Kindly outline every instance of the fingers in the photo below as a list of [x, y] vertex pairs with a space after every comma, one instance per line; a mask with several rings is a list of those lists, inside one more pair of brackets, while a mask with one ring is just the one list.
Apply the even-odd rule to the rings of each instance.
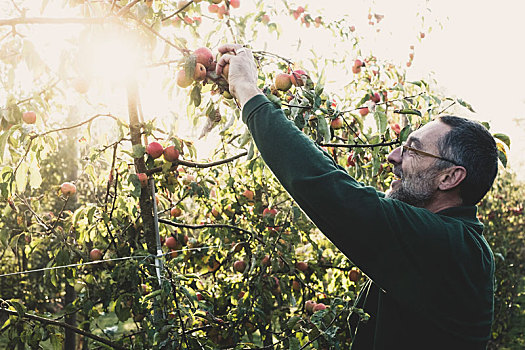
[[230, 54], [223, 54], [217, 63], [216, 68], [216, 74], [220, 76], [225, 65], [229, 64], [232, 57], [234, 57], [234, 55]]
[[221, 54], [229, 53], [230, 52], [234, 52], [234, 50], [243, 47], [242, 45], [238, 44], [226, 44], [219, 47], [218, 50]]

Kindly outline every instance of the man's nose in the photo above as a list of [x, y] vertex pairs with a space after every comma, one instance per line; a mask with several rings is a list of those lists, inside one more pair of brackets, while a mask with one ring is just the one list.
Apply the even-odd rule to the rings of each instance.
[[400, 164], [402, 161], [402, 154], [401, 149], [402, 151], [402, 146], [398, 146], [400, 147], [395, 148], [387, 157], [388, 162], [394, 164]]

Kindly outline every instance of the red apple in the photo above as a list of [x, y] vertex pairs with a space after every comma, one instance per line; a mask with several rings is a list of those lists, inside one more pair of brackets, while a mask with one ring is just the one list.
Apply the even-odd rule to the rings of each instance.
[[171, 236], [166, 238], [165, 243], [166, 247], [168, 247], [170, 249], [176, 249], [178, 245], [176, 240], [175, 237]]
[[219, 6], [215, 4], [210, 4], [208, 7], [208, 11], [211, 13], [217, 13], [219, 8]]
[[148, 185], [148, 176], [144, 173], [138, 173], [137, 175], [139, 180], [142, 187], [147, 187]]
[[243, 192], [243, 196], [249, 201], [253, 201], [254, 197], [254, 192], [250, 190], [246, 190]]
[[291, 88], [292, 84], [291, 76], [288, 74], [284, 73], [280, 73], [276, 75], [275, 80], [275, 87], [279, 90], [283, 91], [287, 91]]
[[295, 291], [299, 291], [301, 289], [301, 285], [299, 281], [295, 280], [293, 280], [292, 283], [292, 289]]
[[361, 108], [360, 107], [359, 112], [361, 116], [366, 116], [369, 112], [369, 111], [368, 107], [363, 107], [365, 108]]
[[295, 266], [298, 270], [303, 272], [307, 271], [308, 268], [308, 264], [305, 262], [299, 261], [301, 262], [297, 262]]
[[237, 272], [239, 272], [241, 273], [245, 271], [246, 267], [247, 266], [245, 261], [239, 260], [237, 261], [235, 261], [233, 265], [233, 269]]
[[374, 103], [379, 103], [380, 101], [380, 97], [379, 93], [376, 92], [372, 94], [370, 98]]
[[90, 259], [94, 261], [97, 260], [101, 260], [103, 255], [101, 251], [99, 249], [95, 248], [90, 251]]
[[351, 27], [349, 28], [351, 32], [354, 32], [355, 30], [355, 26], [351, 25], [353, 26], [349, 26]]
[[355, 269], [352, 269], [349, 273], [349, 279], [354, 282], [357, 282], [359, 280], [360, 276], [360, 271]]
[[277, 210], [273, 208], [265, 208], [263, 211], [263, 217], [265, 218], [267, 217], [272, 218], [276, 216], [277, 214]]
[[197, 81], [203, 81], [206, 77], [207, 70], [206, 69], [204, 65], [200, 63], [196, 63], [196, 65], [194, 75], [194, 80]]
[[185, 70], [179, 70], [177, 74], [176, 81], [177, 85], [182, 88], [185, 88], [189, 86], [193, 83], [193, 79], [190, 77], [186, 77], [186, 75]]
[[163, 153], [164, 150], [162, 145], [160, 143], [156, 142], [152, 142], [148, 144], [146, 148], [146, 153], [150, 155], [152, 158], [156, 159], [160, 157]]
[[270, 264], [270, 257], [267, 255], [265, 255], [261, 261], [261, 265], [264, 266], [269, 266]]
[[[200, 63], [200, 64], [204, 65], [205, 68], [208, 69], [213, 65], [214, 59], [212, 51], [208, 48], [206, 47], [202, 47], [197, 49], [192, 53], [196, 56], [196, 63]], [[216, 5], [210, 5], [210, 7], [215, 6], [218, 11], [218, 6]]]
[[343, 127], [343, 118], [339, 116], [331, 121], [331, 127], [335, 130], [339, 129]]
[[315, 301], [309, 300], [305, 302], [305, 310], [309, 313], [313, 313], [313, 310], [316, 305]]
[[182, 213], [181, 209], [176, 207], [172, 207], [174, 208], [171, 208], [170, 212], [171, 216], [175, 218], [180, 216]]
[[169, 162], [174, 162], [178, 160], [179, 156], [179, 151], [173, 146], [169, 146], [165, 148], [163, 153], [164, 157], [165, 160]]
[[36, 113], [33, 111], [27, 111], [29, 112], [24, 112], [22, 116], [23, 121], [28, 124], [34, 124], [36, 121]]
[[353, 150], [349, 155], [347, 159], [347, 167], [351, 167], [355, 166], [355, 160]]
[[293, 85], [298, 86], [303, 86], [306, 82], [308, 76], [304, 70], [298, 69], [299, 70], [294, 70], [290, 75], [290, 79]]
[[240, 5], [240, 0], [230, 0], [230, 6], [234, 8], [238, 8]]
[[314, 313], [318, 311], [326, 309], [326, 305], [322, 303], [320, 303], [316, 304], [313, 308], [313, 311]]
[[262, 16], [261, 22], [264, 24], [268, 24], [270, 20], [270, 17], [269, 16], [265, 14], [265, 15]]
[[204, 300], [203, 299], [203, 297], [201, 293], [199, 292], [197, 292], [196, 295], [198, 301]]
[[399, 124], [396, 123], [391, 126], [392, 132], [393, 130], [396, 135], [399, 135], [401, 131], [401, 126], [400, 128]]
[[74, 195], [76, 192], [76, 186], [72, 183], [68, 182], [64, 182], [66, 183], [61, 184], [60, 189], [61, 193], [66, 196]]
[[354, 67], [361, 67], [363, 66], [363, 62], [359, 59], [356, 59], [354, 62]]

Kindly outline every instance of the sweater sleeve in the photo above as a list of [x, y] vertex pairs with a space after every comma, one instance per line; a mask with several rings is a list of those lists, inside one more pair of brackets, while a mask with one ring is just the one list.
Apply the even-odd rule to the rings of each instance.
[[[397, 200], [386, 198], [372, 187], [365, 186], [354, 179], [289, 120], [266, 97], [259, 95], [248, 101], [243, 110], [243, 120], [247, 125], [262, 157], [267, 165], [305, 213], [328, 238], [350, 259], [384, 290], [400, 302], [420, 311], [428, 304], [428, 298], [440, 298], [437, 294], [444, 288], [438, 285], [455, 276], [446, 273], [446, 267], [457, 270], [457, 255], [461, 255], [459, 279], [465, 278], [469, 281], [480, 276], [482, 271], [473, 271], [467, 260], [482, 261], [483, 268], [490, 268], [485, 249], [473, 235], [474, 230], [466, 227], [462, 221], [436, 214], [424, 209], [411, 206]], [[459, 249], [456, 244], [458, 237], [460, 241]], [[477, 291], [474, 293], [486, 293], [489, 291]], [[432, 274], [436, 279], [427, 278]]]

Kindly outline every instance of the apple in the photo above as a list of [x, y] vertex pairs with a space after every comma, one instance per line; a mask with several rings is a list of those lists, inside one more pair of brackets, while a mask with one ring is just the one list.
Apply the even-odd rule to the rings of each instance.
[[359, 280], [360, 276], [360, 271], [355, 269], [352, 269], [349, 273], [349, 279], [354, 282], [357, 282]]
[[202, 294], [200, 292], [196, 292], [196, 296], [198, 301], [200, 301], [204, 299]]
[[239, 260], [237, 261], [235, 261], [233, 265], [233, 269], [237, 272], [239, 272], [241, 273], [245, 271], [246, 267], [247, 266], [245, 261]]
[[355, 74], [357, 74], [361, 72], [361, 67], [357, 66], [353, 66], [352, 68], [352, 72]]
[[76, 186], [72, 183], [68, 182], [64, 182], [60, 187], [60, 190], [63, 195], [68, 196], [74, 195], [76, 192]]
[[229, 64], [226, 64], [222, 69], [222, 71], [221, 75], [227, 80], [228, 80], [229, 72]]
[[339, 129], [343, 127], [343, 118], [339, 116], [337, 117], [331, 121], [331, 127], [335, 130]]
[[265, 15], [262, 16], [261, 22], [266, 25], [267, 24], [269, 23], [270, 19], [270, 17], [269, 16], [265, 14]]
[[406, 66], [409, 67], [411, 66], [411, 62], [410, 61], [406, 63]]
[[261, 265], [264, 266], [269, 266], [270, 264], [270, 257], [267, 255], [265, 255], [261, 261]]
[[34, 124], [36, 121], [36, 113], [33, 111], [26, 111], [28, 112], [24, 112], [22, 116], [23, 121], [28, 124]]
[[152, 158], [156, 159], [160, 157], [163, 153], [164, 150], [162, 145], [160, 143], [156, 142], [152, 142], [148, 144], [146, 148], [146, 153], [150, 155]]
[[147, 187], [148, 185], [148, 176], [144, 173], [138, 173], [137, 175], [141, 185], [141, 187]]
[[296, 9], [296, 12], [300, 14], [303, 13], [304, 13], [305, 10], [304, 7], [300, 6]]
[[176, 249], [178, 245], [178, 243], [175, 238], [176, 237], [171, 236], [169, 237], [167, 237], [165, 243], [166, 247], [168, 247], [170, 249]]
[[274, 281], [275, 283], [272, 289], [272, 294], [276, 295], [281, 293], [281, 288], [279, 280], [276, 276], [273, 276]]
[[[201, 47], [197, 49], [192, 53], [196, 56], [196, 63], [202, 64], [206, 69], [208, 69], [212, 67], [214, 60], [213, 54], [211, 50], [209, 48], [205, 47]], [[216, 6], [218, 11], [218, 6], [216, 5], [209, 5], [212, 6]]]
[[327, 308], [325, 304], [321, 303], [316, 304], [313, 308], [313, 311], [314, 313], [321, 310], [325, 310]]
[[263, 218], [274, 218], [277, 214], [278, 213], [276, 209], [274, 208], [265, 208], [263, 211]]
[[414, 53], [409, 53], [409, 56], [410, 60], [413, 60], [414, 56]]
[[308, 267], [308, 264], [305, 262], [299, 261], [301, 262], [297, 262], [295, 266], [299, 271], [303, 272], [307, 271]]
[[308, 76], [304, 70], [298, 69], [299, 70], [294, 70], [290, 75], [290, 79], [293, 85], [298, 86], [303, 86], [306, 82]]
[[208, 11], [211, 13], [217, 13], [219, 8], [219, 6], [215, 4], [210, 4], [208, 7]]
[[316, 305], [315, 301], [309, 300], [305, 302], [305, 310], [309, 313], [313, 313], [313, 310]]
[[347, 159], [347, 167], [351, 167], [355, 166], [355, 160], [353, 150], [349, 155]]
[[421, 39], [425, 38], [425, 33], [424, 32], [420, 32], [420, 38], [423, 38]]
[[193, 79], [189, 78], [191, 77], [186, 77], [186, 75], [185, 70], [179, 70], [177, 74], [176, 81], [177, 85], [182, 88], [185, 88], [189, 86], [193, 83]]
[[89, 84], [88, 80], [78, 77], [73, 79], [72, 84], [73, 87], [78, 93], [83, 94], [87, 93], [87, 92], [89, 89]]
[[275, 80], [275, 87], [279, 90], [283, 91], [287, 91], [291, 88], [292, 84], [292, 81], [290, 75], [285, 73], [280, 73], [276, 75]]
[[254, 197], [254, 192], [250, 190], [246, 190], [243, 192], [243, 196], [249, 201], [253, 201]]
[[359, 59], [356, 59], [354, 62], [354, 67], [361, 67], [363, 66], [363, 62]]
[[239, 8], [240, 4], [240, 0], [230, 0], [230, 6], [234, 8]]
[[216, 219], [220, 214], [220, 213], [214, 206], [211, 211], [211, 213]]
[[196, 65], [194, 75], [194, 80], [197, 81], [203, 81], [206, 77], [206, 69], [204, 65], [200, 63], [196, 63]]
[[369, 112], [369, 111], [368, 107], [363, 107], [365, 108], [361, 108], [360, 107], [359, 112], [361, 116], [366, 116]]
[[97, 260], [101, 260], [103, 255], [101, 251], [99, 249], [95, 248], [90, 251], [90, 259], [94, 261]]
[[401, 126], [400, 128], [399, 124], [396, 123], [391, 126], [392, 131], [397, 135], [399, 135], [401, 131]]
[[296, 280], [293, 280], [292, 283], [292, 289], [295, 291], [299, 291], [301, 288], [300, 282]]
[[165, 148], [163, 152], [164, 159], [169, 162], [174, 162], [178, 160], [179, 156], [179, 151], [173, 146], [169, 146]]
[[224, 15], [228, 15], [229, 13], [225, 6], [226, 5], [221, 5], [218, 10], [217, 14], [219, 19], [223, 19]]
[[194, 175], [190, 174], [186, 174], [186, 175], [183, 179], [182, 181], [184, 185], [188, 185], [195, 181], [195, 179]]
[[349, 27], [350, 31], [353, 32], [355, 31], [355, 25], [354, 27], [353, 25]]
[[410, 45], [410, 49], [413, 50], [414, 50], [414, 45]]
[[370, 98], [374, 103], [379, 103], [380, 101], [380, 97], [379, 93], [375, 92], [375, 94], [374, 92]]
[[182, 213], [181, 209], [176, 207], [172, 207], [174, 208], [171, 208], [170, 212], [171, 216], [175, 218], [180, 216]]
[[294, 19], [296, 20], [300, 17], [300, 13], [296, 11], [294, 11], [293, 14]]
[[150, 288], [145, 284], [141, 284], [141, 291], [142, 295], [145, 295], [149, 293]]

